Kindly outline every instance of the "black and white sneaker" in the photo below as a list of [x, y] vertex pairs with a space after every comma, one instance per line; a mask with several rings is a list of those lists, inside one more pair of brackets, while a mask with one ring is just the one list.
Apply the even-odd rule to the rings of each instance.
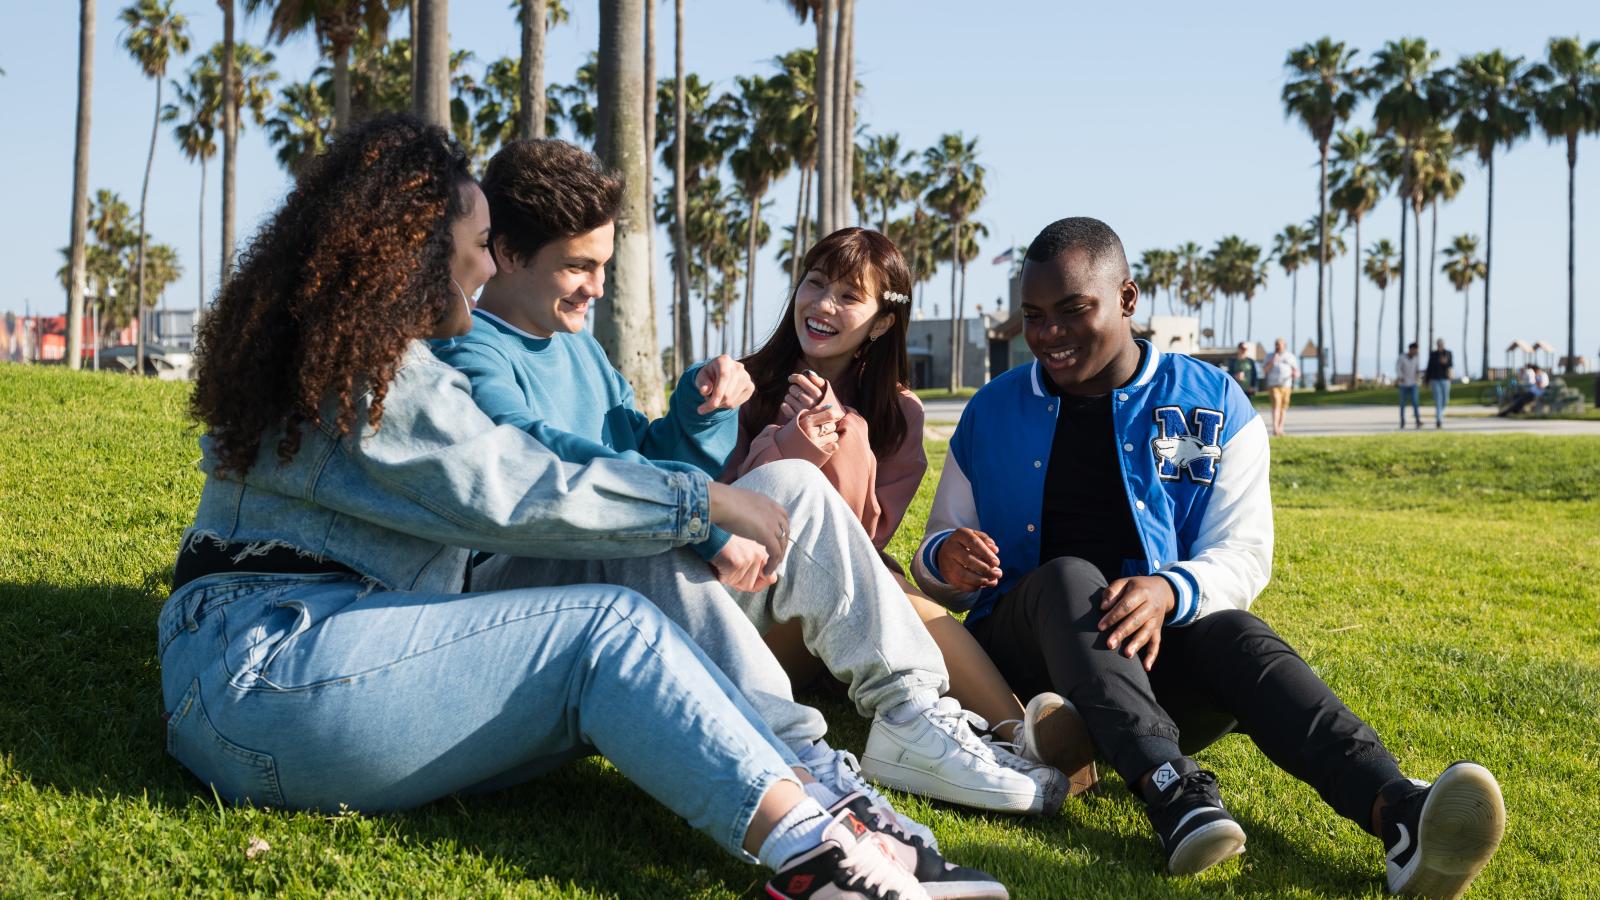
[[927, 900], [928, 895], [911, 873], [901, 865], [889, 840], [875, 832], [848, 810], [842, 810], [825, 830], [818, 846], [787, 860], [766, 885], [766, 894], [773, 900]]
[[920, 837], [903, 829], [897, 816], [874, 805], [870, 797], [858, 792], [845, 797], [828, 810], [829, 815], [836, 816], [847, 810], [884, 838], [902, 867], [913, 873], [930, 898], [973, 900], [1009, 900], [1009, 894], [1004, 885], [986, 872], [949, 863]]
[[1482, 765], [1463, 761], [1450, 765], [1432, 785], [1414, 780], [1384, 788], [1390, 800], [1380, 815], [1386, 855], [1387, 887], [1392, 893], [1444, 898], [1459, 897], [1495, 853], [1504, 832], [1505, 812], [1501, 792], [1494, 776]]
[[1199, 873], [1218, 863], [1243, 853], [1245, 848], [1245, 833], [1223, 806], [1214, 773], [1200, 769], [1191, 759], [1185, 757], [1162, 764], [1151, 776], [1149, 797], [1146, 803], [1146, 814], [1155, 830], [1165, 852], [1168, 872], [1174, 875], [1190, 875]]

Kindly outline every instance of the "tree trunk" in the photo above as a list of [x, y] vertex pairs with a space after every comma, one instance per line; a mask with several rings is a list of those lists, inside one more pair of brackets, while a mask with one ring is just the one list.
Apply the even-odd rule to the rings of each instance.
[[1337, 367], [1336, 334], [1334, 308], [1334, 280], [1336, 272], [1330, 264], [1327, 274], [1328, 281], [1327, 324], [1327, 351], [1325, 356], [1328, 361], [1330, 383], [1337, 383]]
[[835, 199], [833, 205], [835, 218], [834, 229], [846, 227], [851, 224], [849, 212], [853, 207], [852, 199], [854, 146], [853, 141], [853, 25], [855, 0], [840, 0], [834, 56], [835, 132]]
[[1298, 281], [1298, 265], [1291, 273], [1291, 328], [1290, 351], [1295, 354], [1297, 359], [1300, 351], [1297, 340], [1297, 303]]
[[1354, 219], [1355, 235], [1355, 245], [1353, 277], [1354, 287], [1353, 317], [1351, 381], [1352, 390], [1358, 386], [1360, 380], [1359, 373], [1360, 296], [1361, 272], [1361, 239], [1360, 235], [1361, 221], [1359, 216]]
[[1460, 368], [1461, 372], [1470, 372], [1467, 338], [1468, 334], [1468, 320], [1470, 313], [1470, 295], [1468, 289], [1462, 289], [1463, 305], [1463, 319], [1462, 326], [1463, 332], [1462, 345], [1462, 358]]
[[333, 74], [334, 104], [333, 130], [336, 135], [342, 133], [351, 123], [350, 48], [348, 44], [341, 43], [331, 46], [334, 66]]
[[656, 5], [660, 0], [643, 0], [644, 27], [643, 56], [643, 101], [641, 110], [643, 130], [643, 172], [645, 188], [645, 221], [647, 226], [644, 232], [648, 257], [648, 301], [653, 312], [657, 307], [657, 270], [656, 225], [654, 211], [654, 164], [655, 158], [657, 97], [655, 48], [656, 44]]
[[414, 91], [415, 114], [426, 122], [446, 129], [450, 129], [448, 0], [419, 0], [418, 13], [418, 46], [414, 48], [419, 82]]
[[158, 76], [156, 80], [156, 100], [146, 166], [141, 189], [135, 275], [135, 374], [144, 374], [145, 352], [146, 298], [145, 259], [147, 236], [146, 224], [148, 191], [159, 129], [161, 106], [162, 78]]
[[1319, 195], [1317, 281], [1317, 338], [1318, 370], [1315, 385], [1318, 392], [1327, 390], [1327, 358], [1324, 351], [1325, 263], [1327, 256], [1326, 214], [1327, 172], [1328, 145], [1324, 142], [1320, 144], [1319, 167]]
[[419, 0], [408, 0], [408, 20], [410, 67], [410, 79], [409, 86], [412, 94], [414, 107], [418, 80], [417, 56], [419, 40], [418, 19], [418, 6]]
[[835, 198], [832, 187], [835, 167], [834, 152], [834, 42], [839, 0], [821, 0], [820, 9], [813, 10], [817, 34], [817, 49], [814, 92], [817, 105], [817, 138], [816, 183], [819, 237], [829, 235], [835, 228], [832, 205]]
[[1420, 221], [1422, 213], [1422, 206], [1420, 202], [1413, 202], [1412, 219], [1415, 250], [1415, 263], [1414, 270], [1415, 278], [1413, 315], [1413, 341], [1421, 346], [1422, 342], [1422, 299], [1423, 267], [1421, 249]]
[[1431, 203], [1431, 229], [1428, 277], [1428, 334], [1427, 347], [1433, 347], [1436, 333], [1435, 322], [1436, 309], [1435, 304], [1435, 283], [1437, 268], [1437, 201]]
[[[700, 290], [702, 301], [703, 312], [701, 334], [701, 346], [705, 356], [710, 357], [709, 331], [712, 318], [711, 301], [709, 290], [709, 278], [702, 274]], [[702, 272], [705, 272], [705, 263], [702, 259]], [[683, 0], [677, 0], [681, 4]]]
[[598, 148], [600, 158], [622, 175], [625, 187], [616, 225], [615, 252], [607, 267], [610, 304], [604, 315], [596, 314], [594, 335], [624, 378], [631, 383], [641, 410], [653, 418], [659, 415], [664, 402], [655, 313], [648, 285], [650, 269], [648, 233], [651, 227], [649, 186], [645, 179], [647, 153], [640, 113], [643, 108], [644, 75], [642, 21], [644, 0], [602, 0], [597, 78], [598, 84], [597, 129], [602, 138]]
[[89, 154], [93, 77], [93, 56], [95, 33], [95, 0], [80, 0], [80, 28], [77, 77], [78, 83], [75, 135], [74, 173], [69, 246], [69, 273], [66, 340], [67, 364], [70, 369], [80, 369], [82, 364], [82, 338], [85, 298], [87, 217], [88, 209]]
[[686, 233], [687, 203], [687, 165], [686, 161], [687, 125], [686, 72], [684, 61], [684, 16], [686, 0], [675, 0], [675, 37], [674, 41], [675, 71], [675, 120], [673, 238], [676, 246], [675, 265], [677, 289], [675, 308], [677, 322], [674, 335], [674, 346], [682, 349], [677, 352], [679, 371], [694, 359], [692, 327], [690, 320], [688, 239]]
[[[800, 228], [797, 232], [799, 244], [803, 257], [803, 252], [808, 251], [813, 240], [812, 203], [814, 195], [813, 189], [816, 178], [815, 162], [804, 165], [801, 173], [803, 184], [801, 191], [802, 197], [802, 207], [800, 215]], [[798, 272], [793, 282], [798, 283]]]
[[544, 83], [544, 63], [546, 20], [546, 0], [521, 0], [522, 16], [521, 41], [521, 55], [519, 67], [519, 106], [517, 128], [517, 137], [522, 140], [545, 138], [546, 101]]
[[1386, 307], [1386, 285], [1380, 288], [1380, 307], [1374, 333], [1375, 337], [1375, 352], [1377, 356], [1376, 362], [1377, 368], [1375, 378], [1381, 375], [1381, 358], [1382, 328]]
[[225, 290], [231, 278], [235, 257], [235, 239], [237, 148], [239, 124], [239, 90], [234, 37], [235, 13], [233, 0], [218, 0], [224, 11], [223, 68], [222, 76], [223, 146], [221, 249], [219, 279], [219, 292]]
[[950, 364], [949, 389], [953, 394], [960, 386], [960, 373], [958, 365], [958, 355], [959, 351], [957, 302], [958, 298], [959, 254], [962, 222], [958, 219], [953, 222], [952, 252], [951, 259], [952, 269], [950, 320]]
[[799, 266], [808, 247], [803, 243], [803, 224], [806, 212], [807, 184], [805, 167], [801, 165], [797, 182], [796, 218], [792, 238], [790, 276], [790, 291], [792, 292], [799, 279]]
[[967, 282], [967, 268], [964, 262], [960, 265], [960, 289], [957, 310], [957, 321], [960, 328], [957, 345], [957, 363], [960, 374], [958, 383], [964, 383], [964, 366], [966, 346], [964, 338], [965, 308], [965, 290]]
[[1567, 141], [1567, 155], [1569, 167], [1568, 202], [1569, 211], [1568, 260], [1568, 345], [1564, 371], [1567, 376], [1574, 376], [1576, 372], [1575, 311], [1575, 168], [1577, 156], [1577, 134], [1570, 134]]
[[756, 270], [755, 254], [757, 243], [756, 238], [760, 223], [760, 195], [750, 197], [750, 208], [748, 221], [746, 282], [742, 315], [740, 353], [741, 357], [749, 355], [754, 339], [753, 312], [753, 304]]
[[1409, 199], [1401, 196], [1400, 246], [1397, 294], [1397, 356], [1405, 354], [1405, 295], [1406, 277], [1408, 265], [1407, 218]]
[[204, 242], [207, 177], [207, 166], [206, 159], [203, 154], [200, 158], [202, 173], [202, 181], [199, 199], [198, 220], [198, 250], [196, 270], [198, 282], [198, 292], [194, 328], [197, 328], [204, 314], [205, 300], [205, 280], [204, 275], [205, 261]]
[[1486, 381], [1490, 380], [1490, 288], [1492, 272], [1494, 170], [1492, 152], [1488, 161], [1486, 241], [1483, 316], [1483, 349], [1482, 353], [1483, 367], [1482, 379]]

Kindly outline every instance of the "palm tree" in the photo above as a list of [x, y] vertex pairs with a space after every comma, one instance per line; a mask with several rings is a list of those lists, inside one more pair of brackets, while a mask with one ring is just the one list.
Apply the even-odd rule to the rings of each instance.
[[1144, 277], [1135, 279], [1144, 294], [1150, 298], [1151, 311], [1150, 317], [1153, 321], [1155, 300], [1161, 290], [1166, 289], [1168, 293], [1169, 314], [1171, 310], [1171, 290], [1176, 278], [1177, 257], [1173, 251], [1157, 248], [1143, 250], [1138, 266]]
[[277, 146], [277, 160], [291, 174], [298, 175], [304, 165], [323, 151], [332, 137], [332, 109], [316, 86], [309, 81], [289, 84], [281, 90], [275, 115], [265, 122], [269, 142]]
[[544, 54], [545, 36], [548, 29], [569, 20], [569, 13], [562, 0], [514, 0], [513, 6], [518, 12], [517, 18], [521, 34], [520, 62], [517, 68], [518, 98], [516, 124], [516, 136], [521, 139], [545, 138], [547, 134], [547, 96], [544, 84]]
[[80, 21], [79, 36], [72, 215], [68, 253], [68, 269], [67, 364], [72, 370], [82, 367], [82, 338], [87, 265], [88, 171], [93, 79], [93, 57], [95, 26], [95, 0], [80, 0]]
[[211, 62], [221, 73], [221, 108], [223, 115], [223, 176], [221, 262], [219, 278], [221, 288], [225, 288], [232, 273], [235, 253], [235, 204], [236, 148], [241, 126], [240, 114], [248, 110], [258, 125], [265, 125], [267, 106], [271, 98], [270, 85], [279, 77], [271, 67], [275, 57], [267, 50], [234, 41], [233, 28], [234, 18], [231, 0], [219, 0], [225, 4], [224, 39], [207, 53]]
[[685, 0], [674, 0], [675, 14], [674, 39], [674, 69], [672, 146], [673, 174], [672, 236], [674, 252], [674, 321], [673, 358], [674, 372], [681, 371], [693, 357], [692, 331], [689, 320], [690, 292], [689, 256], [685, 220], [687, 216], [687, 159], [688, 105], [687, 72], [684, 59], [684, 24]]
[[1435, 306], [1434, 301], [1434, 273], [1437, 261], [1438, 206], [1440, 201], [1452, 201], [1464, 185], [1464, 175], [1453, 163], [1460, 152], [1450, 131], [1443, 129], [1429, 148], [1430, 154], [1424, 169], [1425, 177], [1421, 183], [1424, 199], [1430, 209], [1431, 228], [1428, 289], [1429, 299], [1428, 337], [1425, 346], [1432, 346], [1434, 339]]
[[952, 268], [951, 278], [950, 337], [951, 372], [949, 389], [953, 392], [959, 389], [961, 374], [959, 366], [961, 349], [958, 330], [962, 311], [958, 309], [957, 274], [964, 267], [958, 253], [964, 243], [963, 226], [981, 204], [986, 195], [984, 182], [986, 170], [977, 160], [977, 139], [966, 140], [960, 132], [943, 134], [936, 145], [924, 151], [923, 159], [932, 183], [926, 188], [925, 198], [929, 207], [945, 216], [953, 235], [949, 242]]
[[425, 121], [448, 129], [451, 125], [448, 25], [448, 0], [418, 0], [416, 15], [416, 40], [412, 50], [414, 55], [417, 75], [413, 90], [414, 112]]
[[1360, 287], [1361, 279], [1361, 224], [1363, 217], [1375, 207], [1386, 185], [1386, 178], [1378, 163], [1375, 141], [1372, 135], [1363, 129], [1338, 133], [1334, 149], [1335, 158], [1334, 185], [1330, 200], [1335, 210], [1344, 214], [1347, 223], [1354, 227], [1354, 303], [1351, 368], [1352, 388], [1359, 383]]
[[292, 36], [309, 30], [315, 34], [319, 47], [324, 46], [333, 64], [334, 108], [333, 126], [336, 133], [352, 124], [351, 102], [350, 50], [364, 36], [370, 42], [381, 42], [387, 34], [391, 11], [400, 5], [395, 0], [243, 0], [246, 13], [254, 14], [270, 8], [267, 38], [280, 44]]
[[890, 214], [897, 205], [910, 198], [910, 184], [906, 173], [916, 160], [916, 153], [910, 149], [902, 152], [899, 134], [869, 136], [863, 159], [865, 192], [877, 206], [880, 232], [887, 233]]
[[1191, 241], [1180, 245], [1174, 249], [1176, 270], [1175, 278], [1180, 301], [1188, 308], [1198, 311], [1203, 304], [1203, 295], [1207, 291], [1203, 260], [1203, 250], [1199, 245]]
[[1375, 350], [1380, 375], [1382, 370], [1381, 361], [1382, 357], [1381, 348], [1382, 337], [1381, 332], [1386, 302], [1386, 290], [1390, 282], [1396, 275], [1396, 251], [1393, 245], [1387, 238], [1377, 240], [1368, 250], [1363, 272], [1380, 290], [1380, 306], [1375, 334]]
[[1286, 274], [1291, 277], [1291, 348], [1295, 354], [1299, 352], [1297, 338], [1297, 292], [1298, 270], [1306, 262], [1316, 235], [1298, 224], [1290, 222], [1274, 239], [1272, 255]]
[[[690, 270], [702, 267], [694, 251], [698, 241], [689, 235], [687, 220], [693, 219], [694, 194], [700, 190], [703, 180], [721, 165], [723, 150], [710, 139], [707, 111], [712, 88], [693, 73], [682, 73], [685, 100], [681, 114], [677, 100], [677, 79], [660, 81], [658, 90], [656, 138], [662, 160], [674, 167], [674, 182], [657, 201], [657, 223], [669, 226], [673, 244], [672, 251], [676, 297], [674, 312], [674, 347], [686, 348], [676, 356], [679, 370], [690, 361], [694, 344], [689, 297], [698, 282]], [[681, 178], [678, 173], [680, 148], [683, 153]], [[686, 140], [680, 144], [677, 136], [686, 133]]]
[[1339, 122], [1348, 118], [1354, 108], [1364, 77], [1362, 71], [1351, 64], [1357, 50], [1325, 36], [1316, 42], [1291, 51], [1284, 62], [1290, 76], [1281, 93], [1287, 114], [1298, 118], [1310, 132], [1319, 149], [1319, 208], [1316, 220], [1319, 228], [1317, 323], [1319, 364], [1316, 386], [1319, 391], [1326, 389], [1323, 323], [1326, 299], [1324, 270], [1327, 257], [1327, 236], [1322, 226], [1327, 220], [1327, 164], [1332, 133]]
[[854, 0], [784, 0], [802, 23], [809, 18], [815, 25], [817, 36], [815, 71], [817, 158], [816, 165], [819, 233], [827, 234], [847, 224], [854, 153], [854, 87], [853, 46]]
[[1446, 260], [1442, 269], [1456, 289], [1461, 292], [1463, 301], [1462, 340], [1462, 371], [1470, 371], [1467, 359], [1467, 332], [1470, 301], [1467, 291], [1475, 279], [1486, 279], [1488, 270], [1486, 261], [1476, 258], [1478, 242], [1476, 236], [1469, 234], [1455, 236], [1451, 245], [1444, 250]]
[[811, 209], [813, 178], [817, 164], [818, 142], [816, 76], [816, 50], [801, 48], [772, 59], [779, 72], [768, 81], [775, 96], [782, 98], [776, 110], [780, 120], [778, 142], [787, 147], [798, 171], [795, 229], [796, 241], [802, 250], [791, 262], [791, 285], [799, 281], [797, 267], [805, 249], [810, 246], [817, 223]]
[[144, 362], [146, 293], [145, 288], [145, 240], [149, 182], [152, 171], [162, 109], [162, 88], [167, 66], [173, 55], [185, 55], [190, 47], [187, 19], [172, 10], [172, 0], [139, 0], [121, 12], [120, 19], [128, 29], [122, 45], [137, 62], [144, 75], [155, 82], [156, 92], [151, 134], [139, 206], [137, 262], [135, 270], [135, 307], [139, 324], [135, 347], [136, 372], [144, 372]]
[[[1439, 52], [1429, 48], [1425, 39], [1403, 38], [1387, 43], [1375, 54], [1371, 78], [1366, 84], [1367, 89], [1379, 94], [1374, 111], [1378, 135], [1396, 135], [1405, 151], [1399, 158], [1399, 170], [1394, 179], [1411, 203], [1413, 213], [1420, 216], [1422, 189], [1417, 167], [1421, 153], [1418, 145], [1427, 129], [1437, 124], [1447, 98], [1429, 77]], [[1399, 286], [1402, 314], [1408, 265], [1413, 255], [1419, 258], [1411, 267], [1417, 271], [1415, 291], [1416, 339], [1420, 341], [1421, 278], [1420, 253], [1420, 222], [1414, 222], [1415, 249], [1408, 255], [1404, 205], [1402, 207]]]
[[204, 264], [205, 203], [207, 180], [207, 163], [217, 152], [215, 138], [218, 111], [221, 103], [219, 74], [208, 57], [202, 56], [189, 68], [187, 84], [173, 80], [172, 87], [177, 102], [162, 108], [162, 121], [177, 122], [173, 129], [173, 135], [186, 159], [200, 164], [201, 180], [197, 218], [198, 224], [198, 293], [195, 319], [197, 324], [203, 314], [206, 294]]
[[[1328, 375], [1329, 379], [1336, 381], [1337, 363], [1333, 308], [1335, 273], [1330, 267], [1327, 272], [1327, 293], [1329, 300], [1326, 306], [1326, 323], [1319, 322], [1319, 326], [1325, 325], [1327, 329], [1327, 351], [1326, 355]], [[1344, 231], [1336, 212], [1329, 212], [1322, 227], [1325, 237], [1326, 255], [1323, 261], [1329, 266], [1348, 251], [1343, 235]], [[1312, 220], [1307, 223], [1308, 230], [1316, 231], [1318, 225]], [[1319, 360], [1319, 369], [1323, 368]]]
[[741, 355], [748, 354], [754, 345], [755, 331], [753, 322], [757, 239], [762, 232], [761, 212], [763, 199], [772, 181], [789, 168], [790, 160], [785, 149], [771, 140], [774, 110], [779, 102], [766, 79], [757, 75], [738, 77], [739, 94], [725, 96], [725, 108], [729, 110], [717, 141], [725, 146], [736, 147], [729, 156], [729, 167], [748, 206], [746, 236], [745, 290], [740, 348]]
[[[1529, 132], [1527, 65], [1522, 57], [1506, 57], [1500, 49], [1463, 58], [1456, 67], [1454, 77], [1453, 105], [1458, 111], [1456, 134], [1458, 142], [1474, 149], [1487, 172], [1487, 203], [1483, 286], [1483, 379], [1489, 380], [1490, 350], [1489, 346], [1494, 202], [1494, 152], [1497, 146], [1508, 149]], [[1467, 348], [1463, 342], [1463, 358]]]
[[607, 267], [610, 307], [596, 316], [595, 335], [614, 365], [633, 387], [643, 412], [653, 417], [659, 413], [663, 400], [661, 361], [657, 348], [657, 330], [649, 283], [650, 186], [644, 176], [646, 149], [642, 117], [644, 84], [642, 6], [643, 0], [602, 0], [600, 7], [600, 43], [598, 57], [597, 147], [600, 158], [622, 175], [625, 187], [616, 225], [615, 252]]
[[1568, 375], [1574, 374], [1577, 358], [1575, 320], [1575, 171], [1579, 135], [1600, 130], [1600, 40], [1583, 45], [1577, 37], [1550, 39], [1546, 61], [1535, 66], [1529, 75], [1538, 88], [1534, 101], [1534, 112], [1540, 128], [1551, 142], [1565, 139], [1569, 172], [1568, 187], [1569, 226], [1568, 244], [1568, 345], [1565, 370]]

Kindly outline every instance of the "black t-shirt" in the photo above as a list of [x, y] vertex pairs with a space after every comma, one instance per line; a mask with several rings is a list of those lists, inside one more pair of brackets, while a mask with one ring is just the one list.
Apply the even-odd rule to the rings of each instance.
[[1061, 395], [1047, 376], [1044, 384], [1057, 398], [1060, 407], [1046, 477], [1041, 515], [1040, 564], [1064, 556], [1077, 556], [1096, 566], [1109, 581], [1122, 577], [1123, 561], [1146, 559], [1131, 512], [1120, 466], [1110, 396], [1084, 397]]
[[1424, 377], [1428, 381], [1449, 379], [1451, 375], [1450, 371], [1453, 366], [1453, 356], [1449, 350], [1435, 350], [1430, 353]]

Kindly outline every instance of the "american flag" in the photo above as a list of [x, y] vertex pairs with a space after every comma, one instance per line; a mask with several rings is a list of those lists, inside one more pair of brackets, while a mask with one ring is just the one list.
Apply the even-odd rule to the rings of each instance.
[[1013, 259], [1015, 248], [1013, 247], [998, 255], [992, 261], [992, 265], [999, 265], [1010, 261]]

